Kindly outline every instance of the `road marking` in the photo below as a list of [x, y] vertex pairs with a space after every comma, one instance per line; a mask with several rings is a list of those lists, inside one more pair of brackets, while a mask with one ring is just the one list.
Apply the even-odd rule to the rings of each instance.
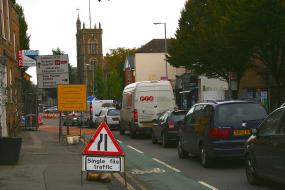
[[138, 152], [142, 154], [145, 153], [129, 145], [126, 147], [130, 147], [129, 148]]
[[[123, 177], [117, 173], [113, 173], [113, 175], [121, 184], [125, 185], [125, 181]], [[127, 184], [127, 190], [135, 190], [135, 188], [133, 186], [128, 183]]]
[[118, 140], [116, 140], [120, 143], [122, 143], [122, 141]]
[[182, 172], [180, 170], [173, 167], [162, 161], [155, 158], [152, 158], [153, 160], [169, 168], [170, 169], [171, 169], [176, 172]]
[[201, 181], [199, 181], [197, 182], [213, 190], [218, 190], [218, 188], [216, 188], [210, 185], [205, 182]]

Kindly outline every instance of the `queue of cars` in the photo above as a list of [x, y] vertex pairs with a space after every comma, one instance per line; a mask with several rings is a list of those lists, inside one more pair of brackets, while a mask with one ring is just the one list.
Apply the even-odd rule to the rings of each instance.
[[151, 139], [154, 144], [160, 142], [165, 148], [172, 142], [177, 143], [177, 149], [179, 158], [184, 158], [189, 154], [199, 157], [203, 167], [212, 167], [214, 159], [227, 158], [240, 158], [245, 160], [245, 171], [247, 179], [250, 184], [258, 184], [263, 179], [269, 179], [283, 183], [285, 179], [285, 106], [282, 106], [268, 115], [263, 106], [253, 101], [247, 101], [233, 100], [231, 101], [222, 101], [218, 102], [212, 101], [194, 104], [189, 111], [177, 110], [167, 110], [161, 113], [153, 122]]

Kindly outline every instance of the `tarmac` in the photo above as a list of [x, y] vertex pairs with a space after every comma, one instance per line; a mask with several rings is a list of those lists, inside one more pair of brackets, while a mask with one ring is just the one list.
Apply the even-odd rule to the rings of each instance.
[[19, 161], [16, 165], [0, 165], [0, 190], [80, 190], [78, 189], [87, 190], [116, 190], [125, 189], [124, 184], [120, 181], [113, 177], [112, 178], [111, 182], [107, 183], [86, 180], [86, 172], [83, 173], [83, 184], [81, 184], [81, 153], [85, 145], [81, 142], [75, 145], [68, 145], [66, 141], [59, 142], [58, 133], [47, 130], [46, 126], [41, 126], [38, 131], [21, 131], [20, 135], [22, 138], [22, 144]]

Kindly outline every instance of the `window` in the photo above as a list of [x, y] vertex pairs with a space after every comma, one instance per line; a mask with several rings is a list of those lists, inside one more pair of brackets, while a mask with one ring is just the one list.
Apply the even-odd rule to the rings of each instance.
[[91, 54], [96, 54], [96, 40], [94, 38], [94, 37], [88, 41], [88, 53]]
[[6, 39], [5, 30], [4, 15], [4, 8], [3, 1], [5, 0], [0, 0], [1, 6], [1, 19], [2, 27], [1, 25], [2, 29], [2, 36], [5, 40]]
[[9, 0], [6, 0], [6, 8], [7, 8], [6, 12], [7, 16], [6, 14], [7, 18], [6, 16], [7, 20], [7, 29], [8, 41], [10, 42], [11, 41], [10, 26], [10, 13], [9, 4]]
[[259, 104], [255, 103], [234, 103], [230, 104], [224, 104], [219, 106], [217, 110], [217, 116], [219, 125], [220, 124], [224, 124], [239, 123], [243, 121], [261, 120], [265, 118], [267, 114], [265, 109]]
[[13, 46], [14, 50], [13, 48], [14, 52], [14, 58], [16, 61], [17, 57], [16, 46], [16, 35], [13, 31]]
[[[283, 114], [283, 117], [280, 123], [280, 125], [278, 129], [277, 128], [277, 133], [280, 134], [284, 134], [285, 136], [285, 117]], [[283, 111], [281, 112], [284, 112], [284, 108]]]
[[272, 135], [276, 134], [276, 130], [280, 124], [281, 119], [283, 114], [283, 111], [281, 110], [277, 110], [271, 114], [264, 122], [260, 128], [259, 135], [263, 136]]
[[106, 115], [113, 116], [119, 116], [120, 115], [120, 111], [115, 109], [110, 109], [109, 111], [108, 109], [108, 114]]
[[169, 113], [165, 112], [163, 113], [159, 116], [158, 120], [160, 123], [164, 123], [165, 122], [168, 115], [168, 114]]

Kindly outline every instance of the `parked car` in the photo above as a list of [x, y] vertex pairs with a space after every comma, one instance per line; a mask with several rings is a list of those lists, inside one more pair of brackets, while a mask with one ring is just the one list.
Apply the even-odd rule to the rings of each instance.
[[178, 141], [178, 129], [179, 127], [178, 122], [182, 121], [186, 115], [187, 111], [183, 110], [176, 110], [174, 111], [166, 111], [161, 114], [158, 118], [159, 119], [155, 119], [152, 128], [152, 143], [157, 143], [158, 141], [162, 141], [162, 143], [163, 147], [167, 147], [171, 141], [177, 143]]
[[118, 128], [120, 119], [120, 110], [118, 110], [115, 108], [110, 107], [108, 108], [103, 108], [100, 112], [97, 118], [96, 123], [97, 127], [103, 121], [105, 121], [109, 127], [110, 128]]
[[65, 113], [62, 115], [63, 121], [63, 125], [68, 126], [79, 126], [81, 124], [80, 119], [80, 113], [76, 112], [72, 111], [74, 112], [69, 112]]
[[285, 177], [285, 107], [281, 107], [272, 112], [260, 125], [256, 130], [253, 130], [253, 134], [248, 140], [246, 146], [245, 161], [246, 159], [246, 173], [247, 179], [250, 184], [258, 184], [261, 178], [266, 178], [274, 180], [279, 182], [284, 183]]
[[[88, 103], [89, 107], [89, 115], [90, 119], [88, 119], [89, 125], [89, 127], [94, 127], [98, 126], [98, 122], [97, 124], [98, 119], [98, 115], [99, 115], [101, 110], [104, 108], [110, 107], [114, 107], [114, 101], [112, 100], [100, 100], [94, 99]], [[87, 114], [88, 116], [88, 113]]]
[[255, 129], [262, 120], [266, 117], [267, 113], [263, 106], [258, 103], [250, 101], [240, 101], [237, 100], [233, 101], [209, 102], [195, 104], [189, 111], [179, 129], [178, 136], [179, 136], [178, 149], [178, 154], [180, 158], [183, 158], [189, 154], [200, 156], [201, 164], [205, 167], [209, 167], [214, 158], [223, 158], [227, 157], [238, 158], [244, 158], [245, 144], [251, 133], [251, 129]]

